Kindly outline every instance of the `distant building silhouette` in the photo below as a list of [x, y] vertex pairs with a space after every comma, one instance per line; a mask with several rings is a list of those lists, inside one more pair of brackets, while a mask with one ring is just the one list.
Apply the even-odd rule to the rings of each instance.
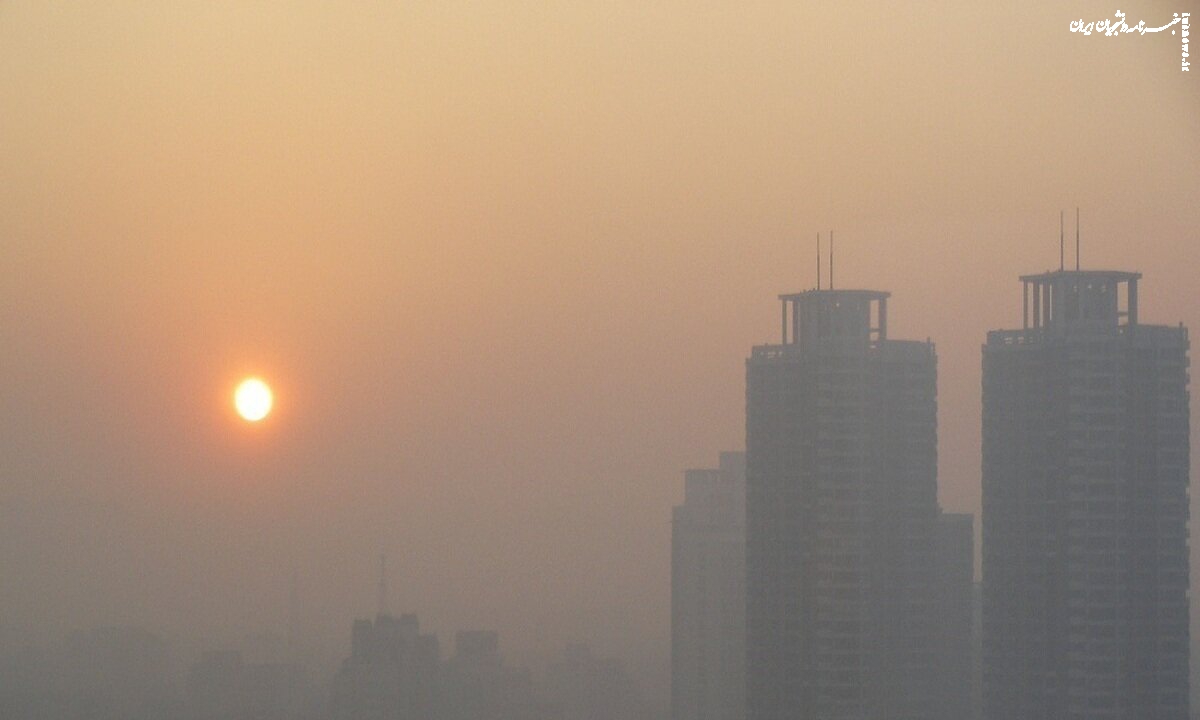
[[55, 692], [64, 702], [57, 717], [66, 720], [77, 718], [92, 720], [149, 720], [176, 714], [178, 700], [168, 644], [155, 633], [136, 627], [100, 627], [89, 631], [74, 633], [68, 638], [61, 666], [55, 670], [59, 687]]
[[319, 705], [314, 701], [314, 693], [301, 668], [296, 664], [274, 662], [246, 663], [238, 651], [207, 652], [191, 669], [187, 678], [187, 710], [179, 716], [184, 720], [301, 720], [320, 717]]
[[547, 689], [548, 699], [556, 710], [555, 717], [561, 720], [646, 720], [647, 714], [639, 689], [623, 663], [618, 660], [596, 656], [587, 645], [573, 644], [566, 647], [558, 661], [550, 664], [547, 674]]
[[431, 634], [420, 634], [416, 615], [406, 614], [397, 618], [382, 613], [374, 621], [356, 620], [353, 627], [351, 656], [345, 660], [334, 681], [331, 707], [334, 720], [557, 720], [549, 706], [536, 700], [529, 671], [505, 666], [500, 653], [497, 632], [475, 630], [456, 634], [454, 655], [441, 663], [437, 637]]
[[755, 347], [747, 363], [746, 481], [747, 575], [747, 717], [751, 720], [872, 720], [886, 718], [925, 719], [943, 717], [934, 622], [937, 606], [936, 357], [932, 343], [888, 339], [887, 292], [856, 290], [815, 290], [783, 296], [781, 344]]
[[10, 636], [7, 628], [0, 626], [0, 718], [27, 720], [157, 720], [161, 718], [184, 718], [184, 699], [178, 688], [182, 667], [170, 644], [155, 633], [136, 626], [107, 626], [72, 632], [60, 646], [41, 649], [23, 639]]
[[343, 664], [334, 681], [332, 700], [334, 720], [423, 720], [440, 716], [440, 654], [436, 636], [420, 633], [416, 615], [407, 614], [397, 618], [381, 613], [373, 623], [369, 620], [356, 620], [353, 625], [351, 655]]
[[493, 631], [474, 630], [458, 632], [455, 639], [455, 654], [447, 661], [444, 671], [443, 704], [445, 720], [541, 720], [550, 716], [550, 708], [534, 698], [531, 674], [527, 669], [519, 669], [506, 666], [499, 651], [498, 634]]
[[57, 674], [51, 660], [44, 651], [25, 639], [13, 637], [6, 626], [0, 625], [0, 718], [26, 718], [30, 720], [60, 720], [66, 716], [64, 704], [60, 698], [61, 688], [56, 686]]
[[190, 668], [186, 680], [188, 718], [232, 718], [241, 716], [241, 687], [243, 663], [241, 654], [234, 650], [206, 652], [201, 659]]
[[1188, 337], [1186, 328], [1146, 325], [1139, 323], [1137, 272], [1061, 271], [1024, 277], [1023, 328], [989, 332], [983, 351], [983, 536], [984, 708], [988, 720], [1185, 720], [1189, 714], [1188, 511], [1189, 456]]
[[685, 502], [674, 508], [672, 519], [672, 563], [671, 576], [672, 668], [671, 709], [672, 720], [742, 720], [745, 715], [745, 453], [722, 452], [718, 469], [688, 470], [685, 474]]

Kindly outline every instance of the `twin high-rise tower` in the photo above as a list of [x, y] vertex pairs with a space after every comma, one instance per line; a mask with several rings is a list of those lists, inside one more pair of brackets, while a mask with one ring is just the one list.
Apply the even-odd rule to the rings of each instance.
[[746, 545], [747, 717], [756, 720], [904, 718], [936, 718], [935, 608], [938, 573], [935, 559], [938, 519], [936, 476], [936, 357], [932, 343], [892, 340], [887, 336], [888, 293], [852, 290], [814, 290], [782, 297], [782, 342], [755, 348], [747, 362], [746, 448], [747, 452]]
[[983, 350], [983, 536], [985, 715], [988, 720], [1187, 720], [1189, 711], [1188, 538], [1189, 429], [1187, 329], [1139, 323], [1137, 273], [1062, 271], [1024, 277], [1023, 328], [990, 332]]
[[[1139, 322], [1137, 273], [1076, 270], [1025, 276], [1022, 328], [990, 332], [983, 350], [983, 712], [986, 720], [1188, 720], [1188, 550], [1189, 418], [1187, 330]], [[781, 342], [754, 348], [747, 362], [745, 504], [745, 717], [749, 720], [945, 720], [971, 717], [971, 526], [969, 516], [942, 515], [937, 504], [936, 356], [932, 344], [888, 338], [888, 293], [851, 290], [815, 290], [782, 296]], [[678, 719], [729, 715], [676, 713]]]

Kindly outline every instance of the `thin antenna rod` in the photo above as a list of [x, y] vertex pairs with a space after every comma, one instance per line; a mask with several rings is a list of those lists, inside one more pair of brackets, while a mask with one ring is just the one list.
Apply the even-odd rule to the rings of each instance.
[[834, 289], [834, 261], [833, 230], [830, 231], [829, 252], [829, 288], [830, 290]]
[[816, 287], [819, 291], [821, 288], [821, 264], [820, 241], [820, 233], [818, 232], [816, 236], [816, 260], [817, 280]]
[[1080, 245], [1079, 208], [1077, 205], [1076, 224], [1076, 271], [1080, 271]]
[[1060, 272], [1065, 270], [1064, 259], [1064, 211], [1060, 210]]
[[388, 614], [387, 581], [386, 558], [386, 554], [380, 554], [379, 559], [380, 574], [377, 599], [378, 607], [377, 611], [379, 616], [383, 616]]

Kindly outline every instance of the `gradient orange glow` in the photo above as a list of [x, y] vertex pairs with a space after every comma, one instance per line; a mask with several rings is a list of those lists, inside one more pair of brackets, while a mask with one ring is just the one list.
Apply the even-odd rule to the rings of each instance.
[[[1200, 0], [1127, 7], [1106, 2], [799, 3], [795, 2], [516, 2], [64, 3], [0, 2], [0, 626], [30, 626], [52, 639], [62, 629], [136, 622], [191, 638], [282, 628], [293, 568], [299, 568], [297, 620], [306, 637], [340, 663], [350, 621], [374, 607], [378, 554], [388, 552], [399, 593], [392, 602], [448, 642], [459, 627], [497, 628], [506, 660], [540, 668], [569, 641], [586, 640], [656, 682], [655, 697], [669, 697], [671, 507], [682, 499], [682, 472], [745, 446], [745, 356], [780, 333], [777, 294], [815, 286], [815, 232], [837, 233], [836, 286], [890, 290], [891, 335], [935, 341], [938, 355], [938, 494], [947, 511], [980, 510], [981, 346], [988, 330], [1021, 325], [1021, 275], [1059, 266], [1059, 210], [1067, 209], [1067, 257], [1073, 258], [1073, 209], [1082, 207], [1082, 267], [1142, 271], [1141, 313], [1147, 322], [1200, 326], [1196, 269], [1200, 264], [1200, 72], [1181, 73], [1179, 37], [1084, 37], [1067, 29], [1072, 19], [1112, 17], [1116, 7], [1157, 26]], [[247, 424], [231, 402], [237, 382], [256, 375], [278, 395], [266, 420]], [[1200, 402], [1193, 401], [1192, 437], [1200, 448]]]

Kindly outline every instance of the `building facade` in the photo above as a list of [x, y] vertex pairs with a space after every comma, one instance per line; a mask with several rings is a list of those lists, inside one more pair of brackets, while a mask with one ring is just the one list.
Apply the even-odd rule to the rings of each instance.
[[745, 672], [745, 453], [722, 452], [718, 468], [685, 471], [685, 502], [673, 509], [671, 590], [672, 608], [672, 720], [742, 720], [744, 716]]
[[1061, 271], [1023, 277], [1023, 328], [989, 332], [983, 351], [983, 546], [984, 708], [988, 720], [1186, 720], [1188, 716], [1188, 485], [1189, 481], [1188, 338], [1186, 328], [1140, 324], [1138, 314], [1138, 273], [1101, 271]]
[[747, 476], [746, 521], [747, 717], [751, 720], [874, 720], [878, 718], [938, 718], [935, 623], [937, 574], [936, 357], [932, 343], [892, 340], [887, 336], [887, 292], [852, 290], [813, 290], [782, 297], [782, 342], [754, 348], [747, 362]]

